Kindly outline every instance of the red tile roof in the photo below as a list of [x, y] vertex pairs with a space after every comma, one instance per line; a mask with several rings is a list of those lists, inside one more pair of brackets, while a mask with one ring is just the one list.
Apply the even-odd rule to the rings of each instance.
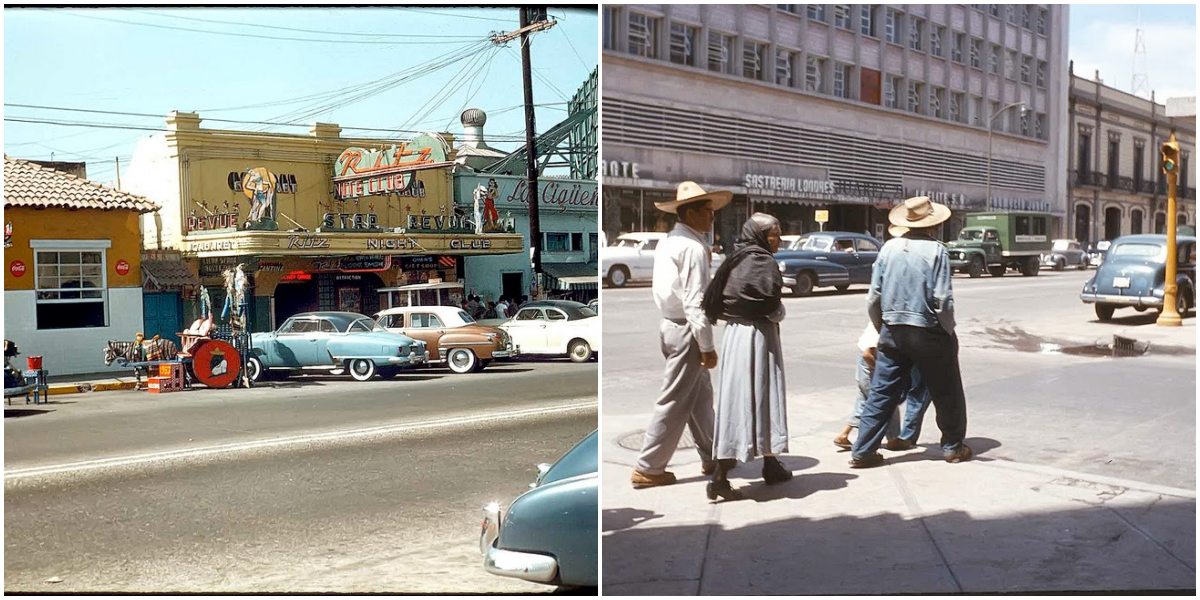
[[160, 208], [158, 204], [141, 196], [124, 192], [84, 179], [22, 160], [5, 156], [3, 188], [4, 187], [4, 207], [47, 207], [86, 208], [104, 210], [133, 210], [141, 213], [154, 212]]

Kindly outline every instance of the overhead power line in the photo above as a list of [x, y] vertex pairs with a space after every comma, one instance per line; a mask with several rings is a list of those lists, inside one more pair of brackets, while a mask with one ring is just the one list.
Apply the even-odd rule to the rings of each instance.
[[[477, 40], [482, 36], [415, 34], [377, 33], [349, 32], [337, 32], [284, 27], [277, 25], [271, 25], [270, 30], [290, 31], [304, 33], [312, 33], [322, 35], [385, 38], [418, 38], [441, 39], [456, 39], [466, 41]], [[156, 17], [167, 18], [192, 22], [210, 23], [224, 25], [230, 25], [229, 21], [206, 19], [196, 17], [129, 9], [122, 9], [132, 13]], [[238, 34], [244, 36], [244, 32]]]

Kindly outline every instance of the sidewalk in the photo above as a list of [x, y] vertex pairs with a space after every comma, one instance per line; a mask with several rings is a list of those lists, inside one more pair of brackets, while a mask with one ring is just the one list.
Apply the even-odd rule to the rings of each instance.
[[47, 378], [49, 386], [48, 392], [50, 396], [91, 392], [126, 390], [136, 389], [136, 379], [132, 374], [132, 369], [114, 373], [94, 373], [56, 376], [52, 375]]
[[[888, 464], [872, 469], [849, 469], [848, 455], [830, 443], [832, 432], [807, 430], [792, 438], [799, 455], [785, 457], [784, 464], [796, 474], [791, 482], [767, 487], [761, 481], [761, 460], [741, 465], [731, 473], [733, 484], [747, 496], [742, 501], [709, 503], [695, 450], [680, 449], [671, 468], [680, 480], [673, 486], [635, 490], [627, 483], [636, 454], [608, 439], [603, 447], [603, 594], [608, 595], [878, 594], [1009, 593], [1085, 591], [1191, 590], [1195, 589], [1196, 492], [988, 458], [988, 440], [971, 440], [977, 456], [966, 464], [945, 464], [935, 442], [904, 452], [882, 451]], [[648, 414], [604, 418], [605, 436], [644, 427]]]

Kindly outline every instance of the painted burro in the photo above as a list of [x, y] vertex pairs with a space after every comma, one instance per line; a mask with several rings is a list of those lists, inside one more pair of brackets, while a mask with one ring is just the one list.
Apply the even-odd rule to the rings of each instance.
[[523, 236], [510, 230], [476, 228], [471, 197], [456, 198], [453, 172], [456, 150], [450, 133], [425, 133], [402, 140], [346, 138], [337, 124], [313, 123], [307, 135], [247, 132], [202, 128], [200, 114], [174, 111], [167, 116], [167, 131], [140, 142], [122, 188], [158, 200], [163, 210], [142, 218], [143, 246], [148, 250], [175, 250], [205, 287], [219, 289], [222, 272], [240, 264], [252, 279], [251, 325], [254, 331], [271, 330], [290, 315], [310, 310], [346, 310], [370, 314], [381, 308], [381, 290], [412, 283], [464, 280], [466, 256], [522, 254]]

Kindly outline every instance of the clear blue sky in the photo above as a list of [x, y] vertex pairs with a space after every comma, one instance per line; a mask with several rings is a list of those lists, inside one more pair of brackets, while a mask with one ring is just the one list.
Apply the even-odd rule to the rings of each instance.
[[[126, 168], [139, 138], [156, 133], [129, 129], [61, 126], [10, 121], [16, 119], [83, 122], [162, 129], [169, 110], [199, 111], [202, 118], [276, 122], [297, 118], [305, 127], [270, 127], [270, 131], [307, 133], [307, 124], [318, 121], [353, 127], [462, 132], [458, 116], [465, 107], [483, 108], [489, 116], [485, 132], [494, 146], [506, 151], [519, 147], [524, 131], [519, 39], [502, 48], [487, 42], [491, 33], [518, 29], [518, 8], [495, 9], [438, 7], [312, 8], [126, 8], [5, 8], [4, 13], [4, 153], [20, 158], [87, 161], [89, 178], [105, 183], [114, 180], [116, 156]], [[594, 6], [580, 9], [550, 9], [559, 24], [533, 37], [534, 99], [538, 131], [544, 131], [566, 117], [566, 102], [596, 67], [598, 58], [597, 15]], [[145, 117], [25, 108], [14, 104], [151, 114]], [[202, 127], [259, 131], [267, 126], [208, 121]], [[403, 137], [407, 135], [344, 130], [343, 136]]]
[[1196, 36], [1197, 12], [1195, 4], [1151, 5], [1123, 4], [1073, 4], [1070, 8], [1069, 55], [1075, 61], [1075, 74], [1092, 80], [1097, 69], [1105, 84], [1131, 93], [1139, 8], [1146, 54], [1146, 71], [1150, 89], [1155, 91], [1155, 100], [1162, 104], [1169, 97], [1196, 96]]

